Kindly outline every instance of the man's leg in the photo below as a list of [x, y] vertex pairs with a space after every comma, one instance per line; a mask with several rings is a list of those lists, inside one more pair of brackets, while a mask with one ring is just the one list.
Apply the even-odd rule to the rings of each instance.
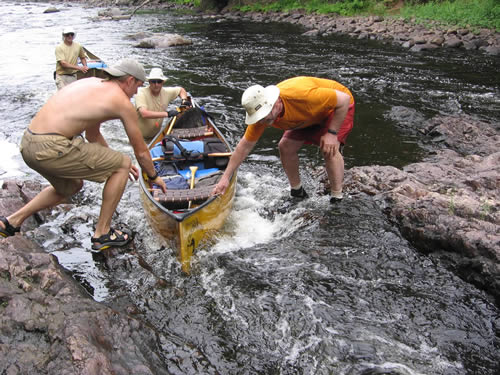
[[[54, 187], [48, 186], [39, 193], [33, 199], [20, 209], [11, 215], [6, 218], [13, 227], [20, 227], [25, 220], [30, 216], [41, 210], [48, 208], [53, 207], [63, 202], [67, 198], [63, 195], [57, 193]], [[83, 184], [81, 180], [79, 186], [74, 193], [80, 190]], [[0, 226], [5, 227], [0, 221]]]
[[111, 223], [112, 216], [115, 211], [124, 191], [129, 175], [131, 164], [131, 159], [127, 156], [123, 156], [122, 164], [119, 169], [114, 172], [106, 181], [103, 191], [102, 202], [99, 219], [98, 220], [94, 237], [97, 238], [109, 232]]
[[338, 149], [333, 157], [325, 157], [325, 163], [326, 169], [330, 184], [332, 192], [342, 192], [343, 185], [344, 171], [344, 160], [342, 155]]
[[288, 178], [290, 185], [292, 188], [300, 185], [301, 183], [299, 171], [299, 163], [298, 150], [303, 146], [304, 141], [300, 140], [296, 140], [289, 138], [282, 138], [279, 143], [280, 156], [283, 168]]
[[57, 89], [59, 90], [73, 82], [75, 82], [77, 79], [75, 74], [75, 76], [65, 75], [56, 75], [56, 79], [55, 81]]

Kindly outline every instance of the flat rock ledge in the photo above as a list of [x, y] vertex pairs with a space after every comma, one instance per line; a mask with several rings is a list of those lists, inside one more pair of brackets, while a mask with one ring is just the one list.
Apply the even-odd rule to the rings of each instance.
[[[36, 228], [44, 213], [37, 217], [29, 218], [23, 226], [21, 234], [5, 239], [0, 239], [0, 374], [48, 374], [73, 375], [77, 374], [94, 375], [167, 374], [165, 354], [161, 347], [169, 344], [167, 339], [125, 312], [120, 312], [94, 300], [58, 263], [57, 258], [42, 249], [25, 234]], [[0, 212], [4, 214], [20, 207], [42, 189], [39, 184], [30, 182], [2, 181], [0, 188]]]
[[[420, 127], [413, 127], [411, 131], [421, 133], [428, 156], [421, 162], [408, 165], [401, 170], [391, 166], [374, 166], [354, 167], [345, 172], [345, 191], [353, 196], [364, 194], [376, 200], [389, 219], [399, 227], [402, 235], [421, 251], [437, 257], [463, 279], [484, 290], [495, 299], [495, 304], [500, 305], [500, 141], [499, 124], [491, 125], [465, 115], [457, 116], [437, 116]], [[320, 177], [329, 192], [326, 174], [321, 170]]]

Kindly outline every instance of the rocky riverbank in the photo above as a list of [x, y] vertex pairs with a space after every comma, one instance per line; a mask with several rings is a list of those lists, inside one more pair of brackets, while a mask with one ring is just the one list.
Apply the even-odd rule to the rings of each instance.
[[[71, 278], [54, 257], [31, 240], [38, 226], [51, 213], [43, 212], [25, 222], [20, 235], [0, 241], [0, 365], [0, 374], [149, 374], [190, 373], [190, 368], [181, 368], [187, 356], [202, 362], [201, 354], [187, 344], [176, 352], [171, 348], [183, 346], [165, 333], [155, 331], [137, 316], [135, 307], [126, 301], [127, 296], [123, 296], [119, 304], [110, 306], [94, 301], [75, 279]], [[384, 166], [355, 167], [346, 172], [346, 191], [353, 196], [361, 194], [372, 197], [406, 238], [419, 250], [446, 264], [463, 278], [483, 289], [500, 305], [500, 213], [500, 151], [500, 124], [489, 124], [467, 116], [438, 116], [422, 124], [405, 108], [396, 108], [391, 116], [407, 119], [397, 123], [408, 124], [403, 132], [418, 132], [429, 155], [424, 160], [401, 169]], [[12, 212], [32, 198], [42, 188], [38, 184], [27, 181], [3, 181], [0, 185], [0, 213]], [[117, 257], [108, 260], [111, 269], [128, 269], [125, 265], [112, 264], [121, 260]], [[229, 14], [215, 17], [233, 17]]]
[[[376, 166], [356, 167], [346, 171], [345, 190], [352, 195], [365, 194], [373, 197], [392, 222], [399, 227], [402, 234], [419, 250], [437, 258], [463, 279], [486, 291], [500, 304], [500, 124], [489, 124], [465, 115], [455, 116], [438, 116], [423, 124], [407, 121], [408, 128], [402, 131], [419, 133], [422, 140], [422, 146], [429, 150], [428, 156], [421, 162], [408, 165], [401, 170], [390, 166]], [[412, 118], [405, 108], [395, 108], [393, 116]], [[325, 183], [325, 192], [329, 190], [325, 173], [321, 169], [318, 174]]]
[[[121, 312], [95, 301], [59, 264], [56, 257], [52, 256], [30, 239], [30, 234], [49, 212], [42, 212], [37, 217], [29, 218], [24, 224], [20, 235], [0, 240], [0, 374], [84, 374], [88, 375], [119, 374], [169, 374], [165, 367], [165, 359], [158, 348], [162, 339], [165, 344], [166, 339], [139, 320], [132, 317], [125, 303]], [[26, 181], [3, 181], [0, 190], [0, 212], [5, 214], [21, 207], [42, 188], [39, 184]]]
[[380, 16], [360, 17], [339, 17], [327, 15], [309, 15], [299, 11], [280, 13], [247, 13], [223, 11], [221, 17], [233, 20], [248, 20], [256, 22], [284, 22], [302, 26], [306, 30], [303, 34], [313, 37], [327, 36], [335, 34], [347, 35], [357, 39], [367, 39], [378, 40], [385, 43], [394, 43], [413, 52], [430, 51], [438, 48], [461, 49], [472, 51], [477, 50], [491, 55], [500, 56], [500, 34], [486, 29], [474, 32], [468, 29], [442, 26], [437, 22], [430, 21], [425, 26], [396, 17], [385, 18]]
[[[377, 40], [383, 43], [394, 43], [413, 52], [431, 51], [440, 48], [446, 48], [450, 50], [457, 50], [478, 51], [489, 55], [500, 56], [500, 33], [493, 30], [451, 27], [435, 21], [430, 21], [424, 24], [420, 24], [414, 21], [406, 20], [396, 15], [388, 17], [375, 16], [361, 17], [341, 17], [337, 15], [327, 15], [307, 14], [303, 11], [277, 12], [245, 12], [233, 11], [229, 6], [218, 13], [210, 13], [200, 14], [204, 17], [232, 20], [236, 21], [243, 20], [258, 22], [284, 22], [298, 25], [304, 28], [304, 34], [313, 37], [321, 37], [335, 34], [346, 35], [356, 39], [368, 39]], [[83, 5], [91, 7], [95, 6], [120, 8], [124, 9], [123, 13], [131, 13], [133, 9], [141, 5], [145, 1], [123, 0], [89, 0]], [[186, 8], [186, 6], [162, 2], [158, 0], [151, 0], [145, 4], [143, 8], [162, 10], [167, 9]], [[194, 12], [199, 13], [196, 8], [189, 6]], [[72, 0], [76, 2], [83, 2], [80, 0]]]
[[[0, 353], [0, 372], [8, 374], [166, 374], [178, 371], [182, 363], [182, 356], [193, 351], [188, 346], [181, 353], [171, 352], [173, 338], [156, 331], [136, 317], [137, 308], [123, 296], [113, 307], [94, 301], [76, 280], [70, 277], [55, 258], [30, 239], [37, 234], [36, 229], [50, 212], [42, 212], [24, 223], [21, 234], [0, 241], [0, 339], [2, 346]], [[407, 131], [420, 133], [429, 156], [421, 162], [409, 165], [402, 169], [386, 166], [369, 166], [352, 168], [346, 171], [345, 191], [354, 197], [361, 194], [371, 196], [406, 238], [419, 250], [449, 267], [462, 278], [486, 291], [496, 303], [500, 306], [500, 133], [499, 124], [492, 125], [467, 116], [437, 116], [420, 127], [408, 120]], [[42, 188], [39, 184], [27, 181], [3, 181], [0, 187], [0, 213], [11, 212], [22, 206]], [[106, 264], [111, 269], [127, 269], [115, 252], [119, 249], [113, 249]], [[393, 115], [413, 117], [405, 108], [398, 108]], [[134, 266], [148, 271], [136, 254], [138, 261]], [[318, 173], [318, 178], [327, 180], [322, 169]], [[194, 354], [190, 357], [194, 362], [203, 360]], [[158, 279], [158, 287], [162, 287], [162, 280]], [[350, 204], [348, 199], [340, 204]]]

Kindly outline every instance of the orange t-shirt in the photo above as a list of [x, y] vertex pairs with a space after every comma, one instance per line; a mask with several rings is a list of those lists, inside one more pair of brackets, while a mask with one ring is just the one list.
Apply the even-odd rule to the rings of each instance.
[[[326, 79], [311, 77], [295, 77], [280, 82], [277, 86], [280, 90], [280, 97], [284, 105], [284, 113], [283, 117], [279, 117], [271, 126], [283, 130], [288, 130], [302, 128], [321, 123], [326, 118], [333, 112], [337, 102], [337, 97], [335, 89], [346, 93], [351, 97], [350, 104], [354, 103], [354, 99], [350, 91], [346, 87], [335, 81]], [[259, 139], [268, 125], [259, 123], [248, 125], [243, 138], [249, 141], [254, 142]]]

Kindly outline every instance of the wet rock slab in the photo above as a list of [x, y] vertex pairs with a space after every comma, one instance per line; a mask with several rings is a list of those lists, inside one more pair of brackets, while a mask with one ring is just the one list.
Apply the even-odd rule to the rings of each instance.
[[[31, 219], [23, 225], [22, 234], [0, 240], [0, 373], [5, 374], [160, 374], [167, 373], [159, 348], [159, 335], [140, 321], [94, 301], [80, 285], [68, 275], [55, 258], [25, 236], [25, 232], [34, 228], [37, 224], [36, 220]], [[11, 181], [2, 183], [0, 190], [0, 212], [4, 214], [20, 207], [42, 188], [35, 183], [18, 183]]]
[[[462, 114], [462, 116], [437, 116], [413, 131], [423, 133], [424, 145], [430, 152], [423, 162], [411, 164], [401, 170], [390, 166], [369, 166], [352, 168], [345, 173], [345, 190], [352, 195], [365, 194], [373, 197], [391, 220], [399, 227], [403, 235], [421, 251], [436, 255], [464, 279], [473, 283], [490, 294], [500, 303], [500, 133], [497, 124], [489, 124]], [[322, 175], [326, 185], [327, 179]]]

